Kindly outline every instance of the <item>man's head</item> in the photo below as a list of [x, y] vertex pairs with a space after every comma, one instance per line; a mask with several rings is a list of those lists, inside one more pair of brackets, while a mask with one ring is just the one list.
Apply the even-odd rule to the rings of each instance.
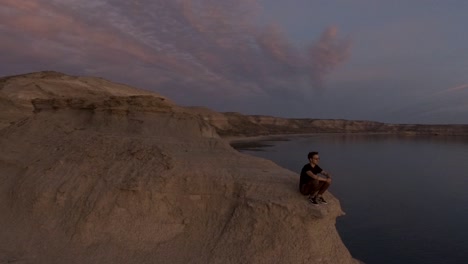
[[320, 159], [318, 154], [320, 153], [317, 152], [309, 152], [308, 155], [309, 162], [312, 164], [317, 165]]

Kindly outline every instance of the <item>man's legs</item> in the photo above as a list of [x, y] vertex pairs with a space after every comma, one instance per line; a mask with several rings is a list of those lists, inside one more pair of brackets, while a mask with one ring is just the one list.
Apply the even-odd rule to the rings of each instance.
[[317, 203], [316, 200], [317, 199], [323, 203], [327, 202], [323, 199], [322, 194], [329, 188], [330, 184], [330, 183], [324, 181], [320, 181], [313, 179], [307, 183], [302, 185], [300, 189], [300, 192], [304, 195], [309, 195], [309, 201], [310, 199], [313, 204]]
[[331, 184], [329, 182], [321, 181], [320, 184], [318, 191], [318, 195], [317, 193], [318, 196], [322, 196], [323, 193], [328, 189]]
[[331, 183], [325, 181], [321, 181], [320, 184], [317, 195], [315, 197], [319, 202], [327, 204], [325, 203], [327, 203], [322, 196], [324, 192], [328, 189], [331, 184]]
[[300, 189], [301, 194], [305, 195], [309, 195], [310, 196], [316, 193], [319, 188], [318, 181], [313, 179], [307, 183], [302, 185]]

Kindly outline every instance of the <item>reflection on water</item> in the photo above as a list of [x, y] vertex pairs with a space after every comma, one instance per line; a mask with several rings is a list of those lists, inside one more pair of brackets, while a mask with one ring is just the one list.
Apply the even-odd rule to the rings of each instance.
[[378, 263], [468, 263], [468, 180], [468, 137], [420, 136], [355, 135], [318, 135], [306, 137], [290, 137], [291, 141], [265, 142], [267, 146], [262, 152], [242, 151], [257, 156], [267, 158], [288, 169], [298, 172], [307, 161], [306, 155], [310, 151], [320, 151], [321, 167], [333, 174], [334, 182], [330, 190], [340, 201], [346, 216], [338, 218], [337, 227], [344, 242], [355, 257], [369, 264]]

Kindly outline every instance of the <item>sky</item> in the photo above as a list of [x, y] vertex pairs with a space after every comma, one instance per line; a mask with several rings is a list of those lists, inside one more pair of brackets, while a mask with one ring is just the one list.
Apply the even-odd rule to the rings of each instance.
[[181, 105], [190, 106], [203, 106], [216, 110], [294, 118], [307, 118], [369, 120], [390, 123], [447, 124], [468, 124], [468, 1], [460, 0], [283, 0], [5, 0], [0, 0], [0, 77], [38, 71], [51, 70], [73, 75], [95, 76], [156, 92]]

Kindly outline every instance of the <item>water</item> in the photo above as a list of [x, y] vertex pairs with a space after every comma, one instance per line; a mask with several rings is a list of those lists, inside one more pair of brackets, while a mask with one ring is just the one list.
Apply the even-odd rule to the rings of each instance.
[[263, 142], [267, 144], [260, 149], [264, 151], [240, 150], [246, 153], [272, 160], [279, 165], [299, 173], [301, 168], [307, 161], [307, 152], [312, 151], [319, 151], [321, 167], [333, 174], [333, 183], [329, 190], [339, 199], [346, 215], [337, 219], [337, 228], [343, 241], [354, 257], [368, 264], [399, 263], [418, 263], [431, 264], [468, 263], [468, 138], [456, 137], [424, 137], [369, 135], [320, 135], [305, 137], [293, 137], [288, 141]]

